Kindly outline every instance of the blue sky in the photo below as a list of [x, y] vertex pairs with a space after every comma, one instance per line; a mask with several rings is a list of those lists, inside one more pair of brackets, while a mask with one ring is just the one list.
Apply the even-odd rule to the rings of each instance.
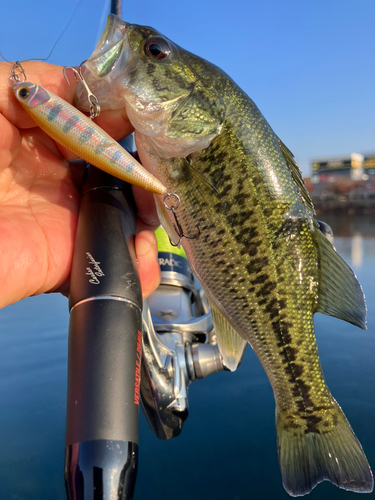
[[[227, 72], [248, 94], [256, 103], [274, 130], [295, 155], [304, 175], [309, 175], [311, 158], [344, 155], [352, 152], [365, 153], [375, 152], [375, 39], [374, 31], [375, 4], [373, 0], [232, 0], [226, 3], [219, 0], [162, 1], [136, 0], [136, 2], [123, 2], [122, 18], [129, 22], [153, 26], [181, 46], [215, 63]], [[3, 2], [0, 26], [0, 50], [8, 60], [46, 57], [78, 3], [72, 0], [57, 2], [16, 0]], [[70, 25], [50, 57], [49, 62], [64, 65], [77, 65], [91, 54], [104, 26], [109, 4], [101, 0], [82, 0]]]

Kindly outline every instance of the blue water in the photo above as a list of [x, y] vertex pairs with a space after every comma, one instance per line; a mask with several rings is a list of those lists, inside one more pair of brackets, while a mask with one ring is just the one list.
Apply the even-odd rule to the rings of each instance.
[[[153, 436], [142, 414], [140, 424], [140, 458], [135, 500], [262, 500], [290, 498], [281, 485], [276, 449], [273, 395], [264, 372], [252, 351], [248, 347], [243, 363], [235, 373], [221, 373], [193, 384], [190, 389], [190, 414], [180, 437], [170, 442], [159, 441]], [[0, 310], [0, 500], [66, 500], [63, 478], [68, 314], [67, 299], [58, 295], [46, 295], [25, 300]], [[355, 271], [365, 291], [368, 307], [368, 328], [365, 332], [341, 321], [321, 315], [315, 315], [316, 332], [324, 374], [331, 391], [342, 407], [363, 446], [370, 463], [375, 470], [375, 360], [375, 226], [371, 218], [325, 217], [334, 230], [336, 249]], [[325, 481], [307, 497], [312, 500], [344, 500], [359, 499], [358, 495], [340, 490]], [[375, 498], [372, 494], [361, 498]]]

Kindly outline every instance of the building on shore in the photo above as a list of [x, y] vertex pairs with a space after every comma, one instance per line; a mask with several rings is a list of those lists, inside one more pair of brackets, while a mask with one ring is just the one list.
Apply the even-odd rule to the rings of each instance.
[[367, 175], [370, 180], [372, 176], [372, 178], [375, 179], [375, 154], [373, 155], [364, 157], [363, 167], [365, 176]]
[[339, 177], [341, 177], [355, 181], [363, 180], [364, 170], [364, 156], [357, 153], [352, 153], [350, 156], [335, 158], [315, 160], [312, 161], [312, 175], [311, 179], [313, 184], [317, 184], [321, 182], [332, 182]]
[[353, 210], [365, 208], [375, 208], [375, 154], [366, 156], [353, 152], [350, 156], [312, 160], [311, 165], [312, 170], [311, 177], [311, 188], [310, 192], [314, 204], [317, 209], [328, 210], [336, 209]]

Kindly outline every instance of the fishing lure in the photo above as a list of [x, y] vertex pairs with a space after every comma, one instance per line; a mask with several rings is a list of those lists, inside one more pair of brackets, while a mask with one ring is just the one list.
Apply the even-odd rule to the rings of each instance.
[[55, 141], [89, 163], [108, 173], [125, 181], [157, 194], [164, 194], [168, 191], [165, 186], [139, 163], [108, 134], [90, 119], [99, 115], [100, 108], [95, 96], [89, 90], [84, 80], [80, 68], [79, 72], [71, 68], [85, 86], [90, 104], [90, 118], [86, 116], [67, 102], [43, 87], [27, 81], [26, 75], [21, 63], [17, 61], [13, 66], [10, 79], [12, 89], [18, 101], [41, 129]]

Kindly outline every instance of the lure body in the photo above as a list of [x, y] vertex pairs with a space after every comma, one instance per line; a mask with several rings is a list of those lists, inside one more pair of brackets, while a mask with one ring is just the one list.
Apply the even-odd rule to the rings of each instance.
[[73, 106], [43, 87], [30, 82], [18, 82], [12, 84], [12, 88], [18, 101], [41, 129], [57, 142], [89, 163], [108, 173], [125, 181], [158, 194], [166, 194], [166, 188], [156, 177], [151, 174], [109, 135], [91, 120]]

